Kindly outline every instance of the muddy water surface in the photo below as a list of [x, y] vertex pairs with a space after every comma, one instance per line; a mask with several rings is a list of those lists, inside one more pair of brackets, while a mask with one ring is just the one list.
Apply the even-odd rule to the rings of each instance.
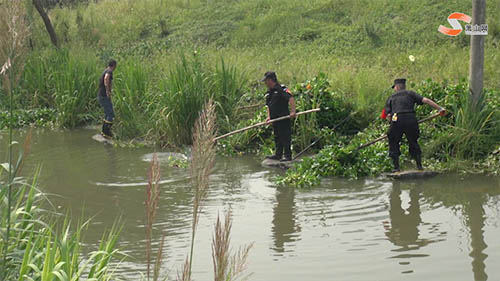
[[[352, 181], [337, 179], [327, 180], [320, 187], [302, 191], [274, 186], [271, 179], [280, 171], [261, 168], [259, 159], [252, 157], [218, 158], [211, 179], [211, 186], [199, 226], [193, 267], [195, 280], [213, 280], [210, 247], [213, 224], [218, 213], [231, 209], [233, 218], [232, 242], [234, 247], [255, 242], [250, 255], [248, 271], [253, 273], [250, 280], [268, 281], [273, 280], [304, 281], [309, 280], [500, 280], [500, 179], [481, 176], [442, 175], [429, 180], [409, 181], [393, 181], [381, 178]], [[145, 267], [144, 198], [151, 150], [115, 148], [95, 142], [90, 138], [95, 131], [82, 129], [73, 131], [34, 130], [32, 151], [24, 171], [25, 175], [41, 164], [40, 188], [50, 195], [55, 206], [62, 214], [70, 209], [76, 221], [84, 209], [86, 216], [94, 216], [86, 241], [88, 250], [95, 249], [102, 232], [109, 227], [121, 216], [124, 227], [119, 246], [130, 257], [119, 265], [119, 272], [128, 280], [138, 280]], [[155, 230], [157, 234], [156, 247], [160, 236], [165, 235], [165, 267], [173, 278], [188, 252], [193, 191], [190, 185], [188, 169], [171, 168], [163, 162], [161, 201]], [[5, 133], [0, 140], [1, 147], [5, 147], [6, 139]], [[21, 141], [25, 132], [16, 132]]]

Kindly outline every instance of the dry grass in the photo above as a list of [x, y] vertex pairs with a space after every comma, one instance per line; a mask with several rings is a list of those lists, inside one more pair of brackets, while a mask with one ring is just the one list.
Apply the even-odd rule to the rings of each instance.
[[190, 269], [191, 268], [190, 264], [189, 257], [186, 257], [186, 260], [184, 264], [183, 265], [182, 270], [178, 272], [177, 276], [176, 281], [189, 281], [191, 280], [191, 276]]
[[29, 27], [27, 22], [24, 1], [18, 0], [0, 0], [0, 71], [4, 78], [3, 86], [7, 93], [10, 93], [12, 85], [16, 85], [23, 71], [27, 53], [27, 39], [29, 35]]
[[209, 176], [214, 165], [216, 152], [214, 137], [216, 137], [216, 115], [214, 102], [210, 99], [206, 104], [195, 124], [193, 136], [193, 144], [191, 170], [192, 182], [195, 192], [193, 207], [192, 234], [189, 262], [189, 268], [187, 280], [191, 280], [191, 270], [193, 258], [194, 244], [199, 217], [202, 207], [203, 200], [206, 196], [207, 191], [209, 184]]
[[[148, 174], [148, 184], [146, 190], [147, 197], [145, 202], [146, 208], [146, 249], [147, 271], [147, 280], [150, 280], [152, 263], [152, 254], [153, 226], [156, 218], [160, 195], [160, 185], [161, 173], [157, 155], [155, 153], [151, 162]], [[156, 260], [153, 266], [153, 280], [159, 280], [161, 267], [163, 258], [163, 254], [164, 236], [163, 236], [156, 256]]]
[[216, 121], [215, 104], [211, 99], [205, 106], [195, 124], [193, 139], [192, 159], [191, 168], [192, 183], [195, 190], [195, 195], [193, 207], [193, 229], [195, 229], [198, 222], [199, 216], [202, 206], [202, 201], [205, 197], [209, 184], [209, 176], [214, 165], [216, 152], [214, 139], [216, 136]]
[[[24, 2], [20, 0], [0, 0], [0, 76], [3, 76], [2, 86], [9, 96], [9, 110], [10, 114], [8, 160], [8, 182], [7, 186], [8, 190], [6, 197], [8, 203], [7, 212], [7, 226], [4, 238], [5, 240], [5, 246], [3, 250], [2, 269], [6, 267], [11, 227], [12, 191], [12, 187], [15, 175], [13, 165], [13, 153], [12, 149], [13, 135], [12, 127], [13, 121], [13, 97], [12, 88], [17, 86], [20, 77], [23, 71], [27, 52], [27, 48], [26, 44], [29, 33], [29, 28], [26, 17]], [[0, 275], [2, 279], [6, 273], [5, 270], [1, 270]], [[20, 168], [18, 163], [16, 169]], [[1, 197], [0, 200], [5, 200]]]
[[221, 220], [219, 215], [217, 218], [212, 239], [212, 255], [214, 271], [214, 281], [227, 281], [246, 280], [249, 276], [243, 274], [247, 267], [247, 261], [248, 255], [253, 244], [248, 245], [241, 248], [234, 254], [231, 253], [231, 241], [230, 237], [232, 226], [231, 213], [229, 210], [225, 216], [224, 224]]

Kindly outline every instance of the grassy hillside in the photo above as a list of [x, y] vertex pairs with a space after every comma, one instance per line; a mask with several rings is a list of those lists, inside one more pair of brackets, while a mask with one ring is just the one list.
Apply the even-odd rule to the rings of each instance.
[[[59, 35], [69, 48], [82, 48], [89, 49], [100, 58], [112, 57], [144, 56], [151, 59], [143, 62], [166, 68], [180, 52], [196, 50], [209, 60], [215, 61], [222, 55], [228, 63], [234, 64], [254, 78], [260, 76], [266, 69], [275, 69], [286, 82], [302, 81], [315, 75], [320, 71], [326, 72], [340, 87], [359, 91], [357, 84], [371, 84], [381, 86], [395, 76], [406, 76], [416, 81], [428, 78], [453, 80], [467, 76], [469, 36], [447, 37], [437, 32], [439, 24], [447, 25], [446, 17], [452, 12], [457, 11], [471, 14], [471, 2], [462, 0], [443, 1], [435, 0], [415, 0], [410, 2], [402, 0], [316, 0], [309, 1], [285, 0], [200, 1], [194, 0], [122, 0], [118, 1], [104, 1], [74, 8], [53, 9], [51, 15]], [[492, 87], [498, 86], [497, 73], [494, 66], [500, 63], [498, 48], [500, 41], [500, 5], [490, 2], [488, 8], [489, 35], [487, 41], [486, 84]], [[36, 42], [39, 46], [49, 46], [41, 27]], [[408, 55], [416, 56], [416, 63], [410, 63]]]
[[[239, 108], [263, 103], [264, 87], [256, 81], [269, 69], [277, 71], [280, 80], [295, 89], [303, 100], [301, 109], [307, 109], [320, 99], [338, 110], [325, 118], [329, 125], [349, 111], [358, 111], [354, 131], [362, 129], [377, 117], [376, 113], [387, 97], [392, 79], [403, 76], [418, 85], [430, 78], [443, 85], [462, 83], [468, 74], [469, 36], [448, 37], [436, 31], [441, 23], [447, 25], [447, 16], [454, 10], [471, 14], [471, 1], [414, 0], [410, 2], [401, 0], [242, 0], [238, 1], [196, 0], [104, 0], [85, 4], [52, 8], [49, 13], [61, 43], [61, 50], [55, 50], [49, 40], [41, 19], [33, 8], [28, 6], [28, 18], [31, 22], [30, 55], [20, 87], [16, 89], [15, 104], [18, 109], [18, 124], [24, 124], [21, 119], [36, 120], [37, 116], [56, 115], [43, 119], [63, 127], [72, 127], [99, 120], [102, 114], [95, 98], [98, 78], [108, 58], [116, 58], [119, 63], [115, 76], [114, 103], [117, 116], [116, 133], [121, 139], [146, 138], [165, 144], [184, 144], [190, 142], [192, 124], [209, 96], [217, 101], [220, 133], [262, 120], [264, 109], [257, 107], [243, 113]], [[500, 63], [500, 5], [488, 4], [489, 34], [486, 39], [485, 86], [494, 90], [499, 88], [497, 67]], [[313, 127], [304, 122], [298, 130], [303, 148], [316, 133], [306, 130]], [[256, 138], [267, 139], [266, 131], [236, 138], [232, 144], [241, 146]], [[326, 81], [328, 88], [317, 88], [310, 103], [304, 84]], [[0, 95], [0, 109], [4, 109], [4, 95]], [[6, 124], [5, 119], [0, 118], [0, 128]], [[413, 62], [409, 60], [410, 54], [417, 59]], [[323, 97], [325, 92], [332, 97]]]

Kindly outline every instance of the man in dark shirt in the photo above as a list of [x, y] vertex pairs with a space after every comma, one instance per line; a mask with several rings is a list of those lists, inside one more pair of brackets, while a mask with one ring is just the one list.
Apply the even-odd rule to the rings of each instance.
[[[278, 83], [277, 77], [275, 72], [266, 72], [264, 77], [261, 81], [265, 83], [268, 88], [266, 97], [267, 115], [266, 123], [270, 121], [270, 120], [284, 116], [289, 116], [294, 117], [296, 113], [295, 101], [289, 89]], [[269, 159], [285, 161], [292, 161], [291, 142], [291, 120], [289, 119], [284, 120], [272, 123], [273, 127], [275, 146], [276, 151], [274, 155], [266, 157]], [[291, 112], [289, 109], [289, 103], [291, 108]], [[283, 154], [284, 150], [284, 157], [282, 160]]]
[[105, 116], [103, 120], [102, 132], [100, 133], [106, 138], [111, 138], [113, 137], [111, 129], [113, 122], [114, 116], [114, 112], [111, 97], [112, 99], [112, 89], [113, 71], [116, 69], [117, 63], [115, 60], [111, 60], [108, 62], [108, 66], [104, 71], [100, 77], [99, 84], [98, 96], [98, 100], [104, 110]]
[[406, 90], [406, 79], [396, 79], [392, 87], [395, 93], [389, 97], [383, 110], [382, 118], [386, 118], [391, 122], [388, 134], [389, 144], [389, 156], [393, 159], [394, 168], [393, 172], [400, 171], [399, 159], [400, 153], [400, 144], [403, 134], [405, 134], [409, 144], [409, 152], [411, 156], [415, 161], [419, 170], [423, 170], [421, 159], [421, 150], [418, 141], [420, 131], [414, 107], [417, 105], [427, 104], [438, 110], [441, 115], [445, 115], [445, 110], [433, 101], [423, 97], [412, 91]]

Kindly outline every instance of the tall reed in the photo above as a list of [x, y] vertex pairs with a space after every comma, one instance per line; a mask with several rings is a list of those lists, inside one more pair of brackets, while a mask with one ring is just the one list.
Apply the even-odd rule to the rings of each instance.
[[146, 244], [147, 280], [151, 280], [151, 271], [153, 271], [153, 280], [155, 281], [159, 280], [163, 256], [163, 248], [165, 237], [163, 236], [161, 240], [154, 264], [152, 262], [152, 249], [153, 229], [156, 218], [160, 196], [160, 184], [161, 174], [157, 154], [155, 153], [151, 162], [148, 174], [148, 184], [146, 188], [146, 195], [147, 195], [145, 203], [146, 207]]
[[247, 259], [253, 244], [248, 245], [241, 248], [234, 253], [232, 253], [231, 246], [231, 238], [230, 238], [232, 226], [231, 212], [230, 210], [226, 212], [224, 221], [223, 223], [219, 215], [217, 217], [212, 238], [212, 256], [214, 271], [214, 281], [228, 281], [245, 280], [250, 275], [244, 276], [243, 273], [247, 267]]
[[192, 232], [189, 261], [189, 278], [191, 278], [194, 249], [194, 245], [197, 226], [199, 221], [199, 217], [209, 185], [209, 177], [212, 169], [215, 163], [215, 159], [216, 151], [214, 138], [216, 137], [216, 115], [214, 102], [210, 99], [206, 104], [199, 116], [195, 124], [193, 136], [193, 143], [191, 169], [192, 184], [195, 192], [193, 204]]
[[[13, 163], [13, 97], [13, 88], [16, 88], [20, 77], [23, 71], [27, 50], [26, 44], [29, 33], [29, 28], [25, 16], [25, 7], [23, 1], [2, 1], [0, 4], [0, 66], [0, 75], [3, 76], [2, 86], [9, 97], [9, 133], [8, 162], [1, 165], [8, 170], [8, 177], [6, 186], [7, 192], [6, 196], [7, 202], [7, 208], [6, 212], [7, 220], [6, 225], [5, 242], [3, 250], [2, 269], [0, 273], [0, 277], [4, 277], [6, 273], [6, 268], [8, 256], [8, 248], [10, 243], [11, 229], [12, 188], [14, 183], [15, 175]], [[21, 165], [18, 162], [16, 169]]]

